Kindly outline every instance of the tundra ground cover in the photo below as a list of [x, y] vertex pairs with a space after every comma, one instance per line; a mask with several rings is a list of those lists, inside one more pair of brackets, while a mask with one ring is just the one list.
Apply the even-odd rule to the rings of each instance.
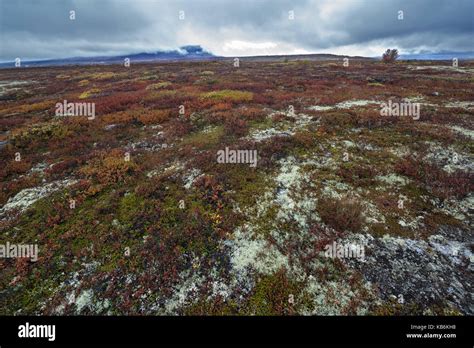
[[[464, 62], [455, 70], [446, 62], [384, 64], [368, 60], [353, 60], [348, 67], [337, 61], [242, 61], [237, 69], [230, 60], [149, 64], [97, 66], [1, 69], [0, 122], [0, 206], [0, 243], [39, 244], [39, 260], [0, 258], [0, 314], [323, 314], [473, 314], [472, 287], [472, 254], [474, 162], [473, 119], [474, 62]], [[255, 169], [244, 163], [217, 163], [216, 154], [227, 147], [236, 150], [256, 150], [259, 158]], [[380, 105], [391, 100], [395, 103], [419, 102], [421, 117], [380, 116]], [[326, 257], [325, 246], [334, 242], [362, 245], [365, 249], [365, 259]], [[95, 103], [95, 116], [55, 116], [55, 104], [65, 101]]]

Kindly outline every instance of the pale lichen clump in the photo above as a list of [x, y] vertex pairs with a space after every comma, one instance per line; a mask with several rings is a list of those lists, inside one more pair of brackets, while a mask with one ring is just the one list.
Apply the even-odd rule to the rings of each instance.
[[302, 113], [291, 112], [285, 111], [279, 111], [267, 109], [268, 114], [267, 117], [267, 121], [271, 120], [274, 116], [279, 115], [284, 115], [288, 118], [293, 120], [295, 122], [287, 122], [289, 121], [275, 123], [271, 123], [271, 126], [256, 129], [252, 130], [250, 135], [246, 138], [257, 142], [261, 142], [272, 138], [277, 136], [284, 137], [291, 137], [299, 130], [305, 129], [309, 124], [318, 124], [318, 120], [313, 120], [312, 116]]
[[21, 191], [14, 196], [10, 198], [7, 202], [0, 210], [0, 217], [5, 217], [9, 212], [16, 211], [23, 212], [36, 202], [41, 199], [48, 196], [54, 192], [58, 191], [77, 182], [77, 180], [71, 179], [67, 179], [63, 180], [60, 180], [45, 184], [41, 186], [32, 188], [28, 188]]
[[197, 179], [203, 175], [203, 174], [199, 169], [195, 168], [192, 169], [184, 175], [183, 180], [185, 184], [184, 183], [184, 188], [188, 189], [187, 190], [191, 189], [192, 186]]
[[[350, 286], [345, 278], [337, 281], [329, 281], [322, 283], [313, 277], [309, 277], [307, 284], [303, 291], [309, 295], [311, 299], [311, 307], [302, 309], [302, 315], [343, 315], [346, 308], [350, 305], [351, 301], [359, 297], [361, 291], [367, 291], [371, 299], [375, 298], [370, 292], [372, 291], [370, 282], [365, 283], [361, 289], [355, 289]], [[367, 315], [372, 301], [361, 299], [355, 310], [355, 315]]]
[[304, 171], [302, 166], [298, 165], [295, 157], [290, 157], [280, 161], [280, 171], [275, 178], [276, 190], [276, 196], [274, 202], [278, 207], [277, 219], [284, 221], [288, 221], [292, 219], [298, 223], [300, 229], [308, 229], [307, 221], [315, 212], [315, 196], [311, 197], [309, 192], [302, 191], [303, 186], [311, 186], [310, 178]]
[[471, 140], [474, 139], [474, 131], [470, 129], [465, 128], [458, 126], [450, 126], [450, 130], [451, 129], [462, 134], [463, 135], [471, 139]]
[[376, 181], [377, 180], [390, 187], [397, 186], [403, 186], [407, 185], [410, 181], [409, 179], [401, 176], [394, 173], [392, 173], [388, 175], [381, 175], [376, 177]]
[[471, 193], [466, 197], [464, 199], [460, 200], [453, 198], [446, 200], [441, 204], [438, 199], [433, 200], [433, 205], [440, 208], [435, 209], [455, 218], [456, 219], [465, 223], [472, 228], [474, 227], [474, 194]]
[[242, 228], [238, 228], [234, 231], [233, 238], [225, 243], [231, 247], [231, 263], [233, 271], [237, 279], [242, 280], [248, 279], [251, 274], [255, 272], [263, 274], [270, 274], [278, 270], [283, 267], [289, 267], [288, 260], [286, 256], [282, 254], [272, 245], [260, 235], [255, 235], [249, 226]]
[[348, 109], [356, 107], [364, 107], [370, 105], [379, 105], [382, 103], [379, 101], [370, 100], [366, 100], [360, 99], [362, 100], [349, 100], [338, 103], [334, 105], [321, 105], [311, 106], [308, 108], [309, 110], [320, 111], [327, 111], [335, 109]]
[[448, 173], [452, 173], [458, 170], [466, 172], [474, 172], [474, 155], [462, 152], [456, 147], [452, 145], [448, 146], [444, 146], [440, 144], [433, 142], [429, 142], [429, 150], [428, 154], [424, 158], [424, 160], [440, 166], [442, 169]]
[[192, 270], [184, 270], [180, 275], [181, 282], [176, 287], [172, 297], [166, 300], [165, 304], [162, 308], [156, 307], [153, 309], [167, 315], [171, 315], [176, 314], [177, 310], [193, 303], [197, 296], [200, 286], [204, 283], [205, 277], [196, 272], [192, 272]]

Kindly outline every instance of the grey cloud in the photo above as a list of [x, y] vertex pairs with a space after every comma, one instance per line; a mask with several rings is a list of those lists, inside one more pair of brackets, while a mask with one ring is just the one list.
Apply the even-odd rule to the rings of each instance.
[[[442, 50], [472, 51], [474, 1], [469, 0], [244, 0], [68, 0], [0, 0], [0, 26], [2, 38], [0, 60], [11, 60], [15, 57], [22, 57], [26, 59], [131, 53], [141, 51], [151, 51], [163, 48], [171, 49], [186, 44], [201, 44], [222, 55], [224, 44], [233, 40], [261, 43], [270, 42], [284, 48], [291, 47], [308, 51], [329, 50], [352, 45], [362, 52], [366, 46], [375, 43], [382, 45], [390, 43], [408, 52], [421, 49]], [[76, 21], [69, 21], [69, 13], [72, 9], [76, 11]], [[295, 10], [295, 21], [288, 20], [288, 10]], [[185, 10], [186, 19], [180, 22], [178, 15], [179, 10]], [[398, 21], [397, 15], [399, 10], [404, 11], [404, 21]]]

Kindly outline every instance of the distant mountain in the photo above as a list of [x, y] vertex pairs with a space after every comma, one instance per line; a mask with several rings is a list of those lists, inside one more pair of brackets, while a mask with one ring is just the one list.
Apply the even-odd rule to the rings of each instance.
[[[217, 57], [211, 53], [206, 51], [199, 45], [189, 45], [180, 47], [178, 50], [160, 51], [149, 53], [141, 53], [117, 56], [85, 57], [77, 57], [58, 59], [27, 61], [22, 61], [21, 63], [22, 67], [62, 66], [65, 65], [81, 65], [122, 64], [126, 58], [129, 58], [131, 63], [136, 62], [170, 61], [179, 60], [204, 60]], [[14, 62], [8, 62], [6, 63], [0, 63], [0, 67], [14, 67]]]
[[[22, 61], [22, 67], [40, 67], [53, 66], [76, 65], [94, 65], [123, 64], [125, 59], [129, 58], [131, 63], [142, 62], [194, 60], [225, 59], [233, 59], [233, 57], [227, 57], [217, 56], [205, 50], [199, 45], [187, 45], [174, 50], [151, 52], [145, 52], [133, 54], [116, 56], [84, 57], [77, 57], [57, 59]], [[328, 54], [301, 54], [299, 55], [279, 55], [247, 56], [241, 58], [251, 61], [274, 61], [297, 60], [338, 60], [344, 58], [348, 58], [361, 60], [366, 59], [380, 59], [380, 57], [371, 57], [351, 56]], [[460, 60], [474, 59], [474, 52], [443, 52], [437, 53], [402, 54], [400, 60], [451, 60], [456, 57]], [[4, 63], [0, 63], [0, 68], [9, 68], [14, 67], [14, 62], [8, 62]]]
[[[359, 56], [337, 55], [333, 54], [325, 54], [304, 54], [282, 55], [272, 55], [250, 56], [246, 56], [241, 58], [250, 61], [292, 61], [298, 60], [309, 61], [327, 61], [340, 60], [344, 58], [348, 58], [358, 60], [373, 60], [374, 58], [365, 57]], [[232, 59], [228, 57], [227, 59]]]
[[402, 54], [399, 59], [404, 60], [451, 60], [454, 58], [461, 60], [474, 59], [474, 52], [440, 52], [438, 53], [430, 53], [408, 54]]

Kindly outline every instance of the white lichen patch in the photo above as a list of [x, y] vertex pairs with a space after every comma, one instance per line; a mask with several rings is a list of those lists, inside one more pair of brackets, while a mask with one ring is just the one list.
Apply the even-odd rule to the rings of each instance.
[[275, 179], [277, 190], [274, 202], [279, 206], [277, 217], [278, 219], [287, 220], [291, 217], [291, 218], [295, 219], [302, 228], [306, 227], [307, 216], [298, 212], [304, 211], [308, 213], [315, 210], [315, 201], [313, 201], [308, 197], [300, 197], [296, 198], [296, 192], [300, 192], [303, 184], [309, 182], [309, 176], [303, 172], [301, 167], [293, 156], [280, 161], [280, 171]]
[[164, 309], [165, 314], [170, 315], [176, 314], [176, 310], [185, 306], [189, 305], [193, 303], [197, 297], [199, 288], [205, 280], [205, 278], [197, 273], [190, 270], [184, 270], [180, 275], [181, 280], [178, 286], [176, 286], [172, 297], [165, 302]]
[[404, 218], [399, 220], [398, 223], [401, 227], [412, 230], [413, 231], [417, 231], [423, 226], [423, 222], [424, 216], [418, 216], [413, 219]]
[[343, 144], [346, 148], [351, 148], [356, 147], [356, 144], [351, 141], [345, 140], [344, 139]]
[[[79, 315], [82, 311], [87, 309], [94, 313], [100, 313], [104, 310], [110, 307], [110, 300], [106, 299], [102, 301], [97, 301], [95, 297], [94, 291], [91, 289], [87, 289], [80, 292], [78, 296], [75, 296], [74, 292], [70, 293], [66, 298], [69, 305], [75, 304], [75, 313]], [[63, 304], [56, 309], [56, 313], [60, 313], [65, 309]]]
[[[360, 297], [358, 293], [353, 290], [347, 281], [342, 280], [334, 281], [330, 281], [323, 283], [318, 282], [315, 277], [310, 277], [304, 290], [303, 291], [309, 295], [312, 300], [312, 309], [302, 309], [302, 315], [343, 315], [344, 309], [348, 307], [351, 300]], [[356, 312], [357, 315], [364, 315], [368, 313], [369, 303], [361, 301], [357, 307]], [[365, 289], [370, 292], [370, 283], [366, 282], [364, 285]]]
[[197, 168], [193, 168], [187, 173], [183, 176], [183, 180], [185, 184], [184, 183], [184, 188], [188, 189], [189, 190], [192, 186], [198, 177], [202, 176], [202, 172], [198, 169]]
[[[455, 199], [451, 199], [445, 200], [442, 204], [442, 206], [439, 210], [444, 213], [466, 223], [471, 227], [474, 227], [474, 194], [472, 193], [468, 195], [468, 196], [461, 200]], [[439, 199], [435, 199], [433, 203], [436, 207], [440, 205]]]
[[234, 275], [239, 279], [246, 278], [249, 273], [257, 272], [261, 274], [270, 274], [284, 267], [288, 268], [289, 266], [287, 257], [279, 252], [277, 249], [262, 237], [254, 234], [250, 226], [246, 226], [243, 228], [238, 228], [234, 231], [233, 238], [225, 243], [231, 248], [231, 263]]
[[[247, 207], [244, 213], [248, 218], [248, 222], [242, 227], [236, 229], [232, 238], [225, 243], [231, 248], [233, 272], [240, 281], [253, 272], [264, 274], [270, 274], [283, 268], [287, 269], [294, 277], [303, 273], [300, 265], [295, 264], [290, 268], [288, 256], [281, 253], [275, 245], [270, 243], [264, 234], [260, 233], [262, 229], [267, 230], [276, 244], [283, 246], [290, 239], [304, 239], [308, 232], [309, 222], [319, 220], [316, 210], [316, 194], [306, 188], [316, 185], [311, 182], [307, 172], [308, 168], [315, 168], [311, 161], [301, 161], [291, 156], [278, 161], [280, 166], [274, 177], [274, 182], [260, 197], [255, 205], [251, 207]], [[268, 218], [268, 212], [273, 212], [272, 218]], [[291, 229], [286, 228], [293, 225]]]
[[314, 105], [316, 106], [312, 106], [308, 108], [309, 110], [320, 111], [327, 111], [332, 110], [336, 107], [334, 106], [324, 106]]
[[14, 210], [18, 210], [21, 212], [25, 211], [25, 210], [37, 201], [51, 194], [77, 182], [77, 180], [71, 179], [65, 179], [52, 182], [38, 187], [25, 189], [16, 194], [15, 196], [10, 198], [7, 202], [0, 210], [0, 217], [4, 217], [10, 212]]
[[71, 273], [66, 279], [54, 292], [59, 293], [65, 290], [67, 291], [61, 304], [53, 309], [53, 313], [57, 315], [65, 314], [64, 312], [66, 305], [75, 305], [75, 313], [80, 315], [83, 310], [87, 309], [94, 313], [100, 313], [110, 307], [110, 300], [107, 299], [103, 300], [98, 300], [95, 295], [93, 289], [87, 289], [79, 291], [83, 283], [81, 279], [85, 276], [93, 274], [101, 264], [98, 262], [94, 261], [89, 263], [82, 263], [80, 271]]
[[376, 180], [391, 187], [396, 186], [403, 186], [407, 185], [410, 181], [409, 179], [401, 176], [395, 173], [390, 173], [392, 174], [384, 175], [380, 175], [375, 177]]
[[297, 130], [304, 129], [308, 124], [312, 123], [316, 123], [319, 121], [313, 121], [313, 116], [302, 113], [287, 113], [283, 111], [279, 111], [271, 110], [267, 117], [270, 118], [277, 114], [285, 114], [289, 117], [294, 118], [295, 121], [292, 123], [283, 122], [279, 123], [276, 127], [271, 127], [263, 129], [259, 129], [253, 130], [247, 138], [247, 139], [259, 142], [278, 136], [290, 136], [294, 135]]
[[167, 167], [153, 170], [147, 173], [146, 175], [148, 178], [152, 178], [154, 176], [163, 174], [166, 175], [172, 175], [177, 173], [183, 170], [185, 166], [184, 165], [184, 164], [180, 162], [177, 162], [173, 163]]
[[339, 199], [345, 196], [346, 194], [355, 192], [355, 189], [351, 186], [345, 183], [339, 181], [333, 180], [328, 180], [324, 182], [324, 186], [321, 192], [322, 197], [325, 197]]
[[282, 130], [274, 128], [268, 128], [266, 129], [253, 131], [248, 138], [253, 140], [257, 142], [259, 142], [278, 136], [291, 136], [295, 133], [294, 132], [287, 130]]
[[451, 101], [453, 102], [446, 103], [444, 106], [448, 108], [462, 108], [468, 110], [474, 109], [474, 101]]
[[14, 81], [0, 81], [0, 96], [1, 96], [10, 92], [22, 89], [24, 87], [36, 82], [37, 81], [27, 80], [18, 80]]
[[75, 301], [75, 304], [78, 312], [80, 312], [86, 307], [90, 307], [92, 303], [93, 296], [93, 292], [90, 288], [81, 292]]
[[43, 162], [44, 163], [39, 163], [32, 167], [28, 173], [29, 174], [34, 174], [36, 173], [42, 175], [47, 168], [49, 167], [48, 164]]
[[467, 172], [471, 172], [474, 171], [474, 155], [470, 154], [463, 153], [458, 150], [452, 145], [449, 146], [439, 145], [436, 143], [431, 142], [430, 144], [429, 153], [423, 159], [427, 161], [437, 165], [441, 167], [445, 171], [449, 173], [459, 170]]
[[385, 217], [374, 204], [366, 200], [362, 200], [362, 205], [364, 208], [365, 223], [370, 224], [385, 223]]
[[474, 139], [474, 131], [469, 129], [458, 126], [452, 126], [448, 128], [450, 128], [455, 131], [460, 133], [465, 136], [471, 139]]
[[418, 66], [408, 65], [407, 68], [411, 70], [433, 70], [450, 72], [469, 73], [473, 73], [474, 69], [467, 68], [461, 67], [455, 67], [451, 65], [436, 65]]
[[360, 99], [362, 100], [350, 100], [338, 103], [334, 105], [330, 106], [311, 106], [308, 108], [309, 110], [320, 111], [326, 111], [336, 109], [349, 109], [355, 107], [364, 107], [368, 105], [380, 105], [381, 103], [380, 101], [368, 100], [364, 100]]
[[446, 239], [443, 235], [433, 235], [428, 238], [429, 244], [433, 250], [451, 260], [454, 264], [459, 265], [461, 264], [463, 259], [470, 260], [471, 263], [473, 259], [473, 254], [470, 248], [464, 243], [458, 241]]
[[415, 103], [419, 103], [423, 101], [424, 99], [424, 97], [422, 96], [412, 96], [404, 98], [401, 100], [405, 102]]
[[405, 156], [413, 155], [414, 153], [410, 148], [410, 147], [405, 145], [401, 145], [397, 147], [391, 147], [387, 149], [390, 153], [400, 158], [407, 157]]
[[230, 297], [234, 290], [233, 286], [235, 283], [231, 285], [226, 281], [225, 281], [219, 277], [219, 273], [217, 269], [213, 267], [209, 273], [210, 279], [212, 279], [212, 294], [211, 292], [210, 298], [220, 297], [221, 298], [225, 301], [226, 300]]

